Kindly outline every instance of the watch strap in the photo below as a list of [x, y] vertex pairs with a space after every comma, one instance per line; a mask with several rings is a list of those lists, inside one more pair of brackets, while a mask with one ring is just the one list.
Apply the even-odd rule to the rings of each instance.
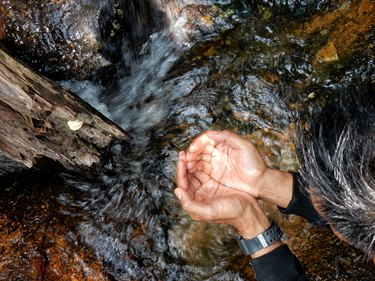
[[253, 238], [249, 239], [245, 239], [241, 236], [240, 235], [237, 239], [238, 243], [245, 255], [249, 255], [253, 254], [258, 251], [271, 245], [278, 241], [283, 235], [283, 234], [279, 226], [273, 221], [272, 221], [270, 226], [267, 230]]

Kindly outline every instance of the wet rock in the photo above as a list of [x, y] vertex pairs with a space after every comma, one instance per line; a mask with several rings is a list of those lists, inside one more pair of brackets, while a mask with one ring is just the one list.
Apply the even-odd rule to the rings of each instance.
[[192, 3], [181, 1], [175, 1], [175, 6], [172, 13], [168, 13], [172, 22], [178, 20], [181, 24], [184, 30], [184, 37], [180, 38], [182, 34], [179, 34], [172, 29], [172, 33], [178, 41], [182, 39], [190, 42], [196, 42], [199, 40], [211, 38], [218, 35], [225, 30], [232, 28], [237, 23], [242, 21], [242, 17], [248, 13], [250, 9], [250, 5], [234, 0], [226, 1], [225, 4], [221, 4], [221, 1], [202, 1], [198, 0]]
[[283, 242], [288, 245], [293, 253], [298, 257], [311, 280], [332, 280], [333, 275], [338, 280], [359, 280], [370, 281], [375, 271], [372, 261], [364, 258], [363, 253], [349, 246], [337, 238], [330, 230], [320, 229], [310, 225], [303, 219], [297, 216], [291, 215], [287, 216], [281, 215], [271, 206], [262, 206], [269, 210], [271, 216], [277, 220], [284, 233]]
[[148, 36], [163, 25], [163, 15], [148, 2], [107, 0], [109, 1], [82, 0], [78, 1], [45, 1], [1, 1], [0, 6], [0, 39], [3, 43], [15, 56], [44, 74], [55, 79], [70, 78], [85, 78], [89, 77], [102, 68], [107, 69], [113, 63], [117, 63], [122, 57], [122, 52], [135, 49], [139, 52], [139, 47], [147, 40]]
[[97, 13], [100, 7], [95, 5], [94, 1], [50, 1], [29, 1], [26, 3], [23, 1], [2, 1], [0, 6], [1, 16], [3, 20], [4, 37], [3, 42], [16, 56], [36, 69], [52, 77], [58, 77], [63, 74], [69, 76], [84, 77], [91, 73], [96, 69], [108, 65], [109, 61], [100, 53], [99, 30], [97, 19]]
[[58, 77], [62, 74], [68, 76], [84, 77], [91, 73], [96, 69], [102, 67], [106, 66], [110, 63], [100, 53], [100, 43], [98, 39], [99, 32], [97, 18], [98, 7], [93, 3], [80, 1], [30, 1], [26, 3], [23, 1], [2, 1], [0, 9], [4, 27], [4, 43], [6, 47], [14, 53], [17, 57], [50, 77]]
[[[365, 67], [360, 61], [372, 61], [374, 41], [374, 21], [375, 6], [371, 1], [363, 0], [342, 4], [338, 9], [318, 13], [304, 20], [295, 21], [287, 15], [282, 16], [272, 13], [265, 17], [262, 13], [264, 7], [258, 7], [251, 16], [247, 17], [245, 23], [241, 23], [229, 31], [214, 39], [198, 43], [183, 56], [170, 71], [170, 78], [174, 79], [192, 68], [196, 71], [206, 69], [209, 76], [196, 81], [197, 85], [190, 94], [194, 96], [194, 90], [200, 90], [204, 83], [209, 96], [213, 93], [227, 93], [221, 97], [225, 102], [213, 106], [228, 113], [227, 108], [242, 124], [246, 121], [263, 129], [272, 128], [280, 128], [282, 132], [289, 123], [280, 121], [291, 119], [294, 113], [288, 112], [287, 107], [292, 111], [305, 110], [309, 103], [320, 105], [323, 95], [331, 95], [330, 85], [334, 80], [336, 84], [349, 74], [359, 75], [355, 69]], [[360, 76], [371, 75], [371, 67], [364, 69]], [[306, 99], [311, 92], [315, 93], [314, 98]]]

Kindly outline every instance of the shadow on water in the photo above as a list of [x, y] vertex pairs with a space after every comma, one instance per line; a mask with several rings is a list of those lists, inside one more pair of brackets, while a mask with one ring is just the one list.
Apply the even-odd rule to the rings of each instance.
[[[232, 228], [192, 221], [182, 210], [173, 194], [175, 170], [178, 151], [185, 148], [196, 135], [209, 128], [228, 128], [242, 134], [257, 145], [269, 165], [286, 170], [296, 170], [298, 165], [290, 139], [296, 120], [310, 108], [321, 106], [326, 99], [335, 98], [341, 88], [349, 84], [353, 77], [373, 76], [374, 62], [373, 47], [352, 40], [350, 49], [343, 44], [335, 47], [339, 60], [325, 46], [337, 24], [320, 14], [321, 25], [310, 20], [309, 13], [321, 9], [334, 18], [334, 6], [314, 6], [312, 10], [290, 9], [296, 13], [280, 14], [269, 5], [246, 6], [247, 10], [236, 1], [217, 1], [216, 5], [203, 4], [207, 1], [196, 1], [196, 6], [188, 5], [178, 13], [165, 15], [171, 22], [157, 27], [135, 57], [121, 49], [121, 65], [113, 75], [113, 81], [104, 83], [100, 78], [89, 81], [61, 81], [63, 85], [72, 90], [120, 125], [134, 137], [128, 147], [113, 147], [113, 160], [96, 175], [68, 173], [53, 165], [46, 170], [43, 165], [29, 171], [2, 160], [3, 168], [10, 170], [2, 178], [0, 211], [1, 235], [0, 254], [0, 280], [253, 280], [254, 276], [237, 246], [234, 238], [238, 235]], [[311, 277], [317, 280], [371, 280], [374, 270], [358, 252], [342, 243], [329, 232], [312, 228], [302, 219], [293, 216], [287, 217], [280, 215], [275, 207], [263, 204], [268, 214], [278, 220], [285, 233], [285, 241], [306, 266]], [[105, 48], [109, 56], [119, 57], [116, 51], [125, 41], [121, 28], [113, 37], [115, 49]], [[373, 29], [357, 32], [358, 38], [364, 38], [370, 43], [375, 43]], [[165, 4], [164, 10], [175, 8], [179, 5], [169, 1], [145, 1], [147, 7], [151, 3]], [[358, 1], [372, 12], [375, 8], [365, 1]], [[119, 5], [130, 5], [130, 1], [118, 1]], [[323, 28], [324, 20], [333, 26]], [[116, 13], [115, 20], [121, 19], [121, 14]]]

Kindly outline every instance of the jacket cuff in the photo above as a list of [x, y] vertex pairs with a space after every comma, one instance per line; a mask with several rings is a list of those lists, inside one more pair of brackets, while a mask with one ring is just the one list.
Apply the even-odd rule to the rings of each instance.
[[251, 260], [250, 263], [252, 266], [256, 276], [256, 281], [269, 281], [273, 280], [282, 281], [297, 281], [308, 280], [308, 279], [300, 263], [296, 257], [292, 254], [287, 245], [282, 245], [274, 250], [260, 257]]
[[278, 207], [281, 212], [287, 214], [294, 214], [302, 217], [306, 219], [310, 223], [319, 227], [329, 228], [328, 224], [319, 214], [314, 207], [311, 201], [310, 194], [307, 190], [302, 192], [302, 189], [304, 184], [301, 176], [297, 173], [292, 173], [293, 179], [293, 190], [292, 199], [286, 208]]

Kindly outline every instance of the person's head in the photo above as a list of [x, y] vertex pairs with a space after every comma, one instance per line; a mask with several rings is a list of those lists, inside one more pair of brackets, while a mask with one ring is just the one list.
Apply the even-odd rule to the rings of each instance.
[[311, 193], [319, 205], [319, 211], [341, 237], [350, 244], [361, 250], [375, 261], [375, 92], [372, 83], [367, 83], [365, 88], [345, 91], [338, 100], [330, 102], [308, 122], [307, 129], [300, 129], [297, 135], [296, 142], [297, 151], [301, 165], [300, 171], [303, 177], [308, 184]]

